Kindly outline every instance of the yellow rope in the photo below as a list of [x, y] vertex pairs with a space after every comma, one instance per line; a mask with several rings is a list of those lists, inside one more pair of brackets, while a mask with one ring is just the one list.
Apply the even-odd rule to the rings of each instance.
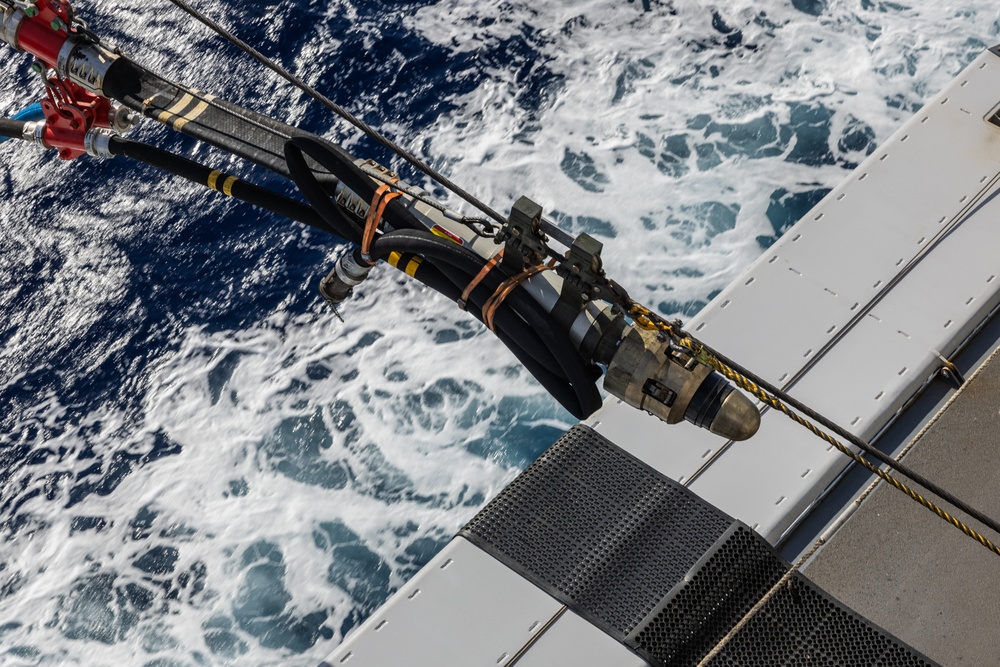
[[690, 351], [698, 361], [721, 373], [735, 384], [771, 407], [778, 410], [825, 442], [829, 444], [876, 476], [935, 514], [1000, 557], [1000, 549], [986, 537], [969, 526], [888, 473], [790, 409], [784, 402], [708, 352], [702, 344], [689, 336], [681, 338], [675, 326], [663, 321], [646, 308], [634, 303], [629, 312], [636, 324], [642, 328], [661, 331], [679, 339], [679, 345]]
[[[958, 529], [967, 536], [974, 539], [995, 554], [1000, 556], [1000, 548], [984, 536], [967, 525], [890, 474], [850, 449], [835, 438], [823, 431], [807, 420], [794, 412], [780, 400], [762, 389], [757, 385], [711, 355], [705, 355], [703, 351], [699, 358], [707, 358], [710, 366], [721, 373], [737, 385], [755, 396], [768, 405], [780, 411], [794, 421], [807, 429], [822, 440], [853, 460], [878, 477]], [[689, 337], [679, 343], [694, 353], [697, 346]]]

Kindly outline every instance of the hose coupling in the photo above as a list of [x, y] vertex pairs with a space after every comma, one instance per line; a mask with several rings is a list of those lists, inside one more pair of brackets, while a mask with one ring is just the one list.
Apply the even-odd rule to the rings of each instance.
[[672, 425], [685, 420], [725, 438], [737, 441], [746, 440], [756, 433], [760, 424], [760, 415], [754, 404], [723, 377], [677, 346], [664, 334], [632, 327], [627, 330], [609, 366], [604, 385], [606, 390], [636, 408], [647, 412]]
[[333, 269], [320, 282], [319, 291], [328, 304], [335, 308], [348, 298], [353, 293], [353, 288], [362, 283], [368, 276], [373, 266], [364, 260], [359, 247], [341, 256]]

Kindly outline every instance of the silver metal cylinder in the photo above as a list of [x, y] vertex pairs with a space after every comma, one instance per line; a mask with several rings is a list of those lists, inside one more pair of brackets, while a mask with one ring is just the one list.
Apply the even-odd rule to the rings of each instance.
[[57, 72], [60, 77], [72, 81], [92, 93], [102, 96], [106, 96], [103, 90], [106, 77], [111, 66], [118, 60], [119, 56], [100, 45], [75, 38], [70, 38], [63, 47], [58, 57]]
[[120, 134], [124, 134], [140, 123], [141, 117], [127, 108], [120, 105], [113, 105], [109, 114], [108, 120], [110, 128]]
[[44, 142], [44, 132], [46, 124], [45, 121], [30, 121], [25, 123], [22, 134], [24, 140], [35, 144], [44, 148], [48, 148]]
[[354, 257], [354, 253], [345, 253], [338, 262], [335, 267], [337, 275], [343, 283], [352, 287], [360, 284], [366, 279], [372, 268], [371, 265], [358, 263]]
[[11, 46], [20, 51], [17, 40], [17, 33], [26, 16], [25, 12], [20, 8], [11, 6], [7, 6], [3, 11], [2, 18], [2, 24], [0, 24], [0, 37]]
[[86, 135], [84, 141], [84, 148], [89, 155], [99, 158], [109, 158], [113, 156], [110, 150], [110, 139], [115, 136], [115, 133], [106, 129], [92, 129]]

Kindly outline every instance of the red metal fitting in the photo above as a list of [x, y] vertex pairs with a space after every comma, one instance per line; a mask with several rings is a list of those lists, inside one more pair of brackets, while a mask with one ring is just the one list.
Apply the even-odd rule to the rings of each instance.
[[21, 50], [32, 54], [50, 68], [57, 68], [60, 53], [71, 36], [74, 15], [71, 5], [63, 0], [37, 0], [27, 9], [21, 10], [23, 17], [11, 18], [17, 23], [10, 29], [14, 34], [8, 34], [7, 38], [12, 38], [12, 45]]
[[0, 36], [19, 50], [32, 54], [43, 67], [37, 71], [54, 70], [57, 75], [48, 77], [45, 81], [47, 95], [41, 104], [46, 121], [37, 138], [46, 146], [58, 150], [61, 160], [72, 160], [86, 153], [88, 137], [95, 128], [109, 128], [115, 115], [111, 101], [100, 94], [103, 81], [103, 72], [94, 72], [96, 76], [80, 78], [93, 52], [106, 57], [97, 59], [105, 63], [113, 62], [114, 55], [77, 33], [72, 6], [65, 0], [35, 0], [30, 4], [23, 4], [4, 13]]
[[57, 149], [62, 160], [71, 160], [86, 154], [85, 141], [88, 132], [95, 128], [109, 128], [112, 115], [112, 106], [109, 99], [94, 95], [72, 82], [52, 78], [47, 81], [48, 97], [41, 102], [46, 123], [43, 139], [46, 146]]

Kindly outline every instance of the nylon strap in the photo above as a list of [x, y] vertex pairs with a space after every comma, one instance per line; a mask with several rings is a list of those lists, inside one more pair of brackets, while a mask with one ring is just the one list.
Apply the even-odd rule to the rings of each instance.
[[483, 312], [483, 319], [489, 329], [495, 333], [494, 320], [496, 313], [499, 308], [514, 289], [529, 279], [543, 272], [554, 268], [550, 266], [539, 265], [530, 268], [519, 274], [508, 279], [502, 283], [484, 305]]
[[502, 258], [504, 253], [502, 248], [498, 253], [491, 258], [484, 266], [476, 277], [466, 287], [457, 303], [461, 310], [466, 310], [467, 302], [471, 294], [481, 283], [491, 271], [495, 268]]
[[[388, 203], [394, 199], [401, 196], [399, 192], [390, 192], [391, 184], [383, 184], [376, 191], [371, 202], [366, 219], [361, 248], [363, 256], [372, 264], [370, 260], [370, 248], [375, 236], [376, 231], [381, 224], [383, 214]], [[390, 183], [396, 183], [400, 179], [394, 178]]]

